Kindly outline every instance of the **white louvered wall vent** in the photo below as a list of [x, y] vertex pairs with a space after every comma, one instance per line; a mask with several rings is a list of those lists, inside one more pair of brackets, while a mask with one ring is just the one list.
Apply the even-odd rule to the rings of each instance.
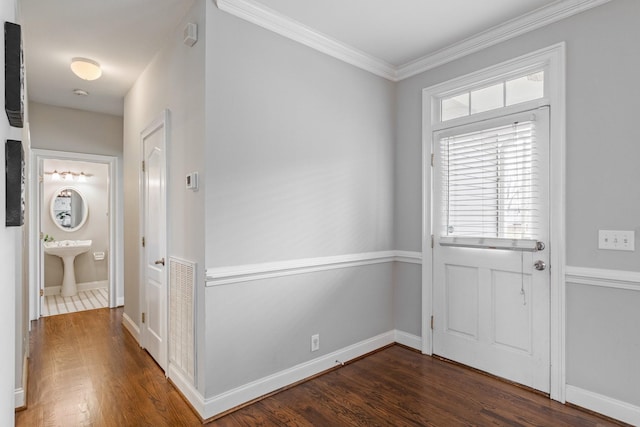
[[195, 282], [195, 263], [175, 258], [169, 257], [169, 302], [170, 306], [169, 321], [169, 362], [177, 368], [193, 383], [195, 362], [194, 355], [195, 348], [194, 331], [194, 304]]

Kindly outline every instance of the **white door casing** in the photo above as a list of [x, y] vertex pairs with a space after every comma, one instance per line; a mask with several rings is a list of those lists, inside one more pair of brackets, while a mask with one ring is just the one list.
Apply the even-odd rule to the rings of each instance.
[[141, 344], [165, 371], [167, 367], [167, 229], [167, 201], [166, 192], [167, 172], [166, 157], [168, 112], [164, 111], [160, 118], [151, 123], [141, 134], [143, 166], [141, 178], [141, 193], [142, 197], [141, 224], [143, 246], [142, 253], [141, 309], [143, 316], [141, 331]]
[[[565, 269], [566, 231], [566, 95], [566, 44], [561, 42], [521, 56], [423, 89], [422, 104], [423, 108], [422, 123], [423, 182], [422, 263], [422, 353], [433, 354], [433, 332], [430, 326], [434, 306], [433, 291], [432, 207], [432, 178], [431, 157], [433, 132], [445, 127], [440, 121], [440, 101], [442, 97], [472, 87], [526, 70], [545, 69], [545, 83], [544, 98], [530, 103], [532, 108], [546, 105], [550, 106], [550, 226], [549, 246], [554, 248], [549, 253], [550, 297], [550, 398], [565, 403], [566, 383], [565, 303], [566, 297]], [[474, 115], [475, 121], [496, 116], [492, 111]], [[505, 108], [505, 114], [523, 110], [515, 106]], [[465, 119], [456, 119], [451, 121], [466, 123]]]
[[[434, 242], [433, 257], [433, 353], [545, 392], [550, 391], [549, 326], [549, 269], [538, 271], [533, 267], [537, 260], [549, 265], [549, 235], [548, 108], [544, 107], [530, 112], [524, 112], [453, 128], [434, 133], [433, 206]], [[542, 250], [515, 248], [496, 248], [498, 242], [483, 238], [474, 243], [473, 238], [451, 245], [452, 239], [443, 238], [447, 226], [446, 207], [443, 202], [446, 190], [441, 144], [446, 144], [447, 137], [530, 121], [534, 120], [537, 169], [535, 190], [522, 190], [526, 193], [533, 191], [536, 195], [535, 239], [545, 243]], [[489, 188], [495, 188], [494, 175], [489, 174]], [[468, 202], [464, 202], [464, 215], [469, 215]], [[512, 241], [505, 239], [505, 246], [514, 245]], [[505, 174], [514, 174], [510, 166]], [[468, 187], [469, 177], [462, 180]], [[505, 156], [515, 156], [510, 150]], [[473, 151], [474, 163], [478, 155]], [[468, 160], [462, 160], [466, 168]]]
[[29, 222], [37, 225], [30, 228], [29, 273], [30, 277], [29, 292], [29, 304], [30, 320], [36, 320], [40, 317], [44, 297], [40, 295], [40, 291], [44, 291], [44, 254], [40, 234], [42, 230], [42, 215], [48, 215], [49, 204], [44, 200], [44, 174], [43, 163], [45, 159], [51, 159], [99, 163], [107, 165], [109, 180], [108, 188], [109, 208], [109, 242], [110, 254], [108, 258], [109, 304], [111, 308], [124, 305], [124, 296], [122, 290], [124, 264], [123, 259], [122, 234], [122, 215], [121, 206], [122, 202], [121, 183], [121, 178], [118, 172], [119, 168], [119, 162], [118, 157], [99, 155], [39, 149], [31, 149], [30, 163], [36, 167], [30, 168], [29, 203], [33, 207], [29, 213]]

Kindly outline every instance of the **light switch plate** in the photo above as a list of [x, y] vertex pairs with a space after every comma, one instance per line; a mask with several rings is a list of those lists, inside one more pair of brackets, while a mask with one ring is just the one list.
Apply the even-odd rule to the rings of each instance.
[[635, 231], [607, 230], [599, 230], [599, 249], [612, 250], [631, 251], [635, 250]]

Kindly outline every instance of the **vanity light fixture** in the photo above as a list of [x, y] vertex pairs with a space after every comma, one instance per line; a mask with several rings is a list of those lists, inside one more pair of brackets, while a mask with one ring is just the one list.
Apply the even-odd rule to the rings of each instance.
[[90, 81], [95, 80], [101, 77], [102, 73], [101, 67], [97, 62], [90, 59], [77, 57], [72, 59], [71, 66], [71, 70], [81, 79]]
[[52, 172], [46, 172], [44, 173], [51, 176], [53, 181], [61, 180], [66, 181], [72, 181], [76, 178], [78, 182], [87, 182], [87, 179], [94, 175], [81, 172], [78, 173], [70, 171], [66, 171], [58, 172], [56, 169]]

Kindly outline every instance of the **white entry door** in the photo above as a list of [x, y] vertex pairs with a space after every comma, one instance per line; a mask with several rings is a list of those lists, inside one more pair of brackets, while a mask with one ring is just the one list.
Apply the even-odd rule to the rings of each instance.
[[548, 107], [440, 131], [434, 133], [433, 204], [433, 353], [544, 392], [550, 390], [550, 335], [549, 212], [549, 145]]
[[142, 134], [143, 158], [143, 209], [142, 213], [143, 235], [143, 280], [142, 301], [143, 313], [142, 336], [142, 345], [162, 368], [166, 370], [167, 360], [167, 312], [166, 235], [167, 231], [166, 208], [166, 113], [162, 118], [151, 124]]

